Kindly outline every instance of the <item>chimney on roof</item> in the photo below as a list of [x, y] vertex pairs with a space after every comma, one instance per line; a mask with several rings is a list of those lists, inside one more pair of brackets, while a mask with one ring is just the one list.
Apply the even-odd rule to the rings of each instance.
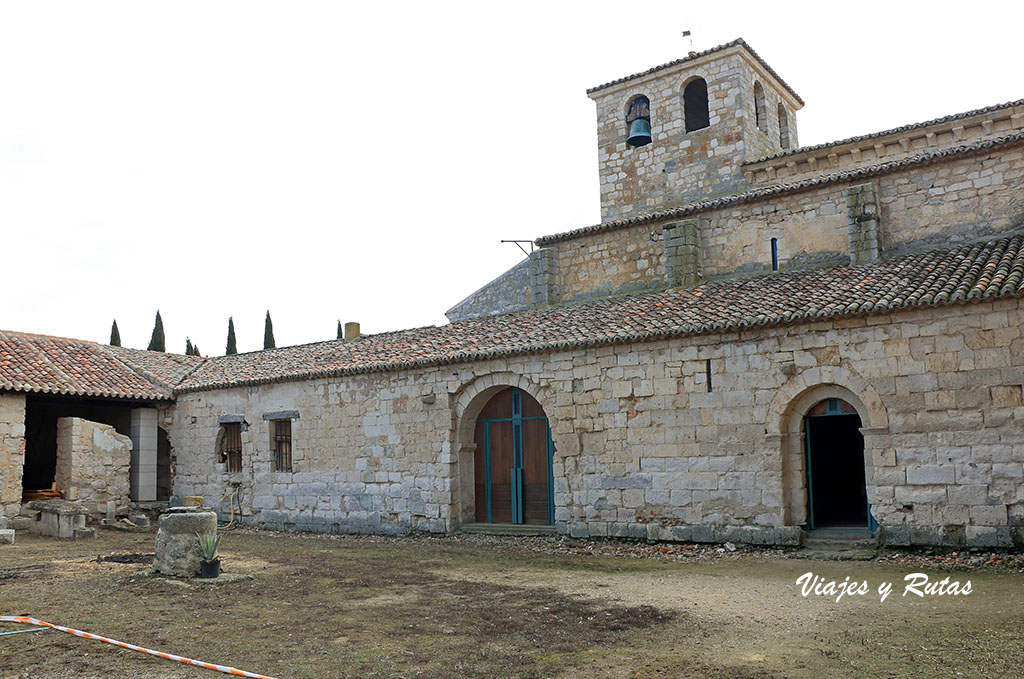
[[358, 322], [346, 322], [344, 326], [344, 336], [343, 338], [344, 342], [350, 342], [356, 339], [360, 336], [360, 326]]

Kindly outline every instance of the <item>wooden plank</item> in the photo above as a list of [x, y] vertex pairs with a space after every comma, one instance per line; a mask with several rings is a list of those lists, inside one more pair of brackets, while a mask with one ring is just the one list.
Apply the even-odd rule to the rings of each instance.
[[491, 472], [492, 522], [513, 522], [514, 518], [512, 510], [512, 469], [514, 462], [514, 445], [513, 426], [512, 422], [491, 422], [490, 427], [491, 457]]
[[530, 524], [549, 524], [549, 499], [547, 457], [547, 420], [525, 420], [523, 424], [523, 484], [524, 522]]

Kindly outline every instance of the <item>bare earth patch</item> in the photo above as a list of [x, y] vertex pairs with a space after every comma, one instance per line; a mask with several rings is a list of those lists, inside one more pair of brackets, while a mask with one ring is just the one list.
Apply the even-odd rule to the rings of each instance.
[[[1024, 679], [1024, 573], [1009, 570], [947, 573], [897, 561], [860, 563], [807, 561], [780, 553], [672, 560], [637, 558], [629, 546], [584, 553], [567, 541], [544, 544], [494, 539], [350, 537], [228, 532], [222, 545], [224, 573], [245, 577], [208, 586], [149, 575], [147, 563], [155, 535], [101, 531], [97, 540], [61, 542], [19, 534], [16, 546], [0, 548], [0, 614], [25, 614], [156, 649], [280, 677], [469, 677], [504, 678], [577, 677], [591, 679], [658, 676], [739, 679], [758, 677], [954, 677]], [[0, 679], [20, 677], [88, 678], [213, 677], [217, 673], [175, 664], [52, 631], [0, 637]], [[805, 571], [840, 580], [893, 581], [894, 592], [884, 603], [874, 594], [849, 598], [802, 597], [794, 580]], [[901, 597], [903, 575], [913, 570], [972, 581], [974, 592], [966, 597]], [[0, 632], [23, 628], [3, 623]]]

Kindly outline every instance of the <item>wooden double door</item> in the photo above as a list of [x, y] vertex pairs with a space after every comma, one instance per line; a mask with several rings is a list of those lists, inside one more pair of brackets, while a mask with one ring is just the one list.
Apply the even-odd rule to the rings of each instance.
[[541, 406], [532, 396], [515, 387], [509, 387], [499, 392], [486, 403], [476, 422], [475, 437], [475, 476], [476, 518], [477, 522], [527, 524], [554, 524], [552, 462], [553, 448], [548, 420]]

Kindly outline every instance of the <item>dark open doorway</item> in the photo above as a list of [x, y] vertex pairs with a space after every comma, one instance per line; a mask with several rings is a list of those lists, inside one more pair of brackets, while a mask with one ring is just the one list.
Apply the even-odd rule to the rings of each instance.
[[483, 408], [476, 423], [475, 436], [476, 447], [475, 456], [476, 519], [479, 523], [554, 524], [552, 465], [553, 448], [548, 420], [541, 406], [532, 396], [515, 387], [509, 387], [496, 394]]
[[158, 428], [157, 433], [157, 468], [156, 501], [168, 501], [171, 493], [171, 448], [169, 436], [166, 430], [162, 428]]
[[94, 398], [29, 394], [26, 399], [25, 425], [26, 429], [26, 446], [22, 480], [23, 502], [35, 499], [45, 499], [53, 496], [57, 454], [57, 421], [64, 417], [76, 417], [113, 426], [117, 432], [126, 436], [131, 436], [131, 409], [145, 404], [134, 401]]
[[853, 529], [866, 530], [874, 528], [868, 505], [865, 480], [864, 440], [860, 430], [862, 423], [857, 411], [848, 402], [834, 398], [819, 402], [807, 413], [805, 420], [808, 503], [808, 529]]

